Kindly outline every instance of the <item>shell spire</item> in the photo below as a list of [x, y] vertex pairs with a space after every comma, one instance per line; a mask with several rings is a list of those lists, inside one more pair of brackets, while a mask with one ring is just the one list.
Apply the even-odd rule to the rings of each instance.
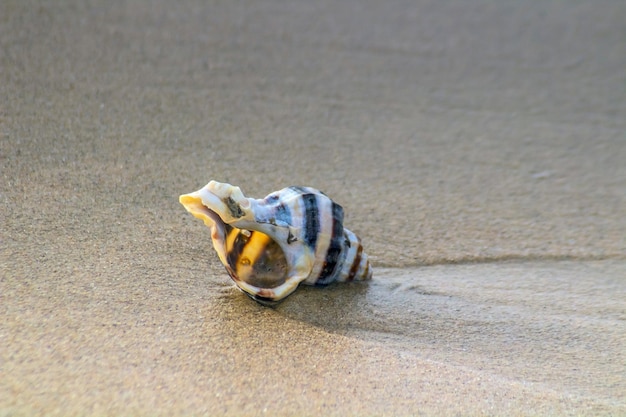
[[239, 187], [213, 181], [194, 193], [181, 195], [179, 201], [191, 214], [200, 219], [210, 228], [214, 248], [229, 274], [240, 289], [257, 301], [269, 303], [282, 300], [294, 291], [301, 282], [311, 285], [326, 285], [336, 281], [340, 282], [366, 280], [371, 279], [372, 270], [359, 238], [343, 226], [343, 208], [318, 190], [310, 187], [288, 187], [270, 194], [263, 199], [246, 198]]

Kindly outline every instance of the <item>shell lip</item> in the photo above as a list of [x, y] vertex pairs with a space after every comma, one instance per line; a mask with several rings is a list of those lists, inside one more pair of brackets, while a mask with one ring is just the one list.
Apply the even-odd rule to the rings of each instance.
[[181, 195], [179, 198], [179, 202], [185, 207], [185, 209], [195, 217], [203, 220], [206, 225], [210, 227], [214, 225], [224, 225], [224, 222], [217, 212], [211, 209], [205, 205], [201, 197], [195, 193]]

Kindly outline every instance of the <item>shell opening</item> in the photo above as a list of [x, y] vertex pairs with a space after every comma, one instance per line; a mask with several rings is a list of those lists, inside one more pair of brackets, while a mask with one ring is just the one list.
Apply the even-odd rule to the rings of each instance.
[[207, 207], [202, 203], [202, 199], [194, 193], [194, 194], [181, 195], [179, 198], [180, 203], [185, 207], [187, 211], [195, 217], [200, 219], [204, 222], [206, 226], [211, 227], [217, 224], [223, 223], [219, 215], [215, 212]]
[[218, 213], [205, 205], [200, 194], [196, 192], [180, 196], [179, 200], [193, 216], [202, 220], [211, 230], [213, 244], [222, 262], [226, 267], [229, 273], [242, 289], [251, 294], [260, 294], [285, 284], [289, 273], [289, 264], [281, 246], [269, 236], [261, 232], [237, 228], [225, 222]]
[[225, 241], [225, 249], [227, 264], [231, 269], [235, 280], [239, 280], [260, 289], [270, 289], [275, 288], [285, 283], [289, 272], [288, 262], [282, 249], [272, 238], [262, 232], [236, 228], [231, 226], [226, 226], [228, 230]]

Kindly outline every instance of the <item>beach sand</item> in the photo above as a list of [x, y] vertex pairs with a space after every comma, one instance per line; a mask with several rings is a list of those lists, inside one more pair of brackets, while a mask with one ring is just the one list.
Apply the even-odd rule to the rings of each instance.
[[[0, 10], [0, 290], [0, 416], [211, 415], [626, 415], [626, 63], [625, 2], [540, 2], [477, 0], [462, 2], [207, 2], [187, 0], [179, 2], [1, 2]], [[260, 306], [235, 289], [211, 246], [209, 231], [178, 204], [178, 195], [198, 189], [212, 179], [239, 185], [247, 196], [260, 197], [288, 185], [309, 185], [323, 190], [345, 208], [345, 225], [360, 236], [375, 269], [373, 282], [317, 288], [303, 287], [274, 309]]]

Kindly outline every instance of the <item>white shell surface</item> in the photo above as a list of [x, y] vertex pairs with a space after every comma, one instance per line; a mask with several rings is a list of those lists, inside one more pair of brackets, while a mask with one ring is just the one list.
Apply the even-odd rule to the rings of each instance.
[[239, 288], [256, 300], [262, 302], [279, 301], [294, 291], [301, 282], [311, 285], [324, 285], [337, 281], [369, 280], [373, 273], [358, 236], [343, 227], [343, 208], [317, 189], [306, 187], [288, 187], [270, 194], [263, 199], [246, 198], [238, 187], [229, 184], [212, 181], [198, 191], [180, 196], [180, 201], [191, 214], [200, 219], [210, 228], [214, 248], [229, 274]]

